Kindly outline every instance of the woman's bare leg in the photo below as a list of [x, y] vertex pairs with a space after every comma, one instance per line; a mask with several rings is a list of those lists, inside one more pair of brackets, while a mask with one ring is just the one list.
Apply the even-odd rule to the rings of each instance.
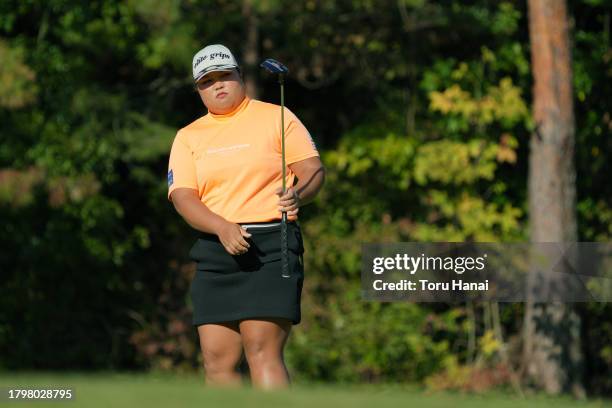
[[261, 318], [257, 319], [242, 320], [239, 325], [247, 361], [249, 365], [252, 384], [257, 388], [268, 389], [286, 388], [290, 382], [289, 376], [283, 358], [283, 349], [293, 324], [289, 320], [278, 318]]
[[228, 322], [226, 323], [206, 324], [198, 326], [198, 330], [204, 363], [206, 383], [213, 386], [240, 386], [242, 383], [240, 374], [236, 369], [242, 355], [242, 344], [241, 337], [237, 322]]

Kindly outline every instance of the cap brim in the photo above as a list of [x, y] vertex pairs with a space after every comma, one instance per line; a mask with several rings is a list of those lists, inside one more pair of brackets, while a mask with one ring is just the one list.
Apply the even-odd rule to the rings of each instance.
[[195, 83], [201, 79], [208, 74], [212, 72], [227, 71], [225, 72], [230, 71], [237, 69], [238, 67], [234, 65], [218, 65], [220, 66], [209, 67], [209, 68], [199, 72], [194, 79]]

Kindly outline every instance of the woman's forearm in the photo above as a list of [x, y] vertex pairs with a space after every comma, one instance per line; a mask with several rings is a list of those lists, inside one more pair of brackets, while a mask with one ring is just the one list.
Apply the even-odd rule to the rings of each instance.
[[294, 190], [298, 193], [299, 199], [299, 205], [302, 206], [307, 204], [313, 200], [322, 187], [324, 183], [325, 177], [325, 171], [323, 167], [321, 167], [314, 171], [306, 177], [299, 178], [298, 183], [294, 186]]

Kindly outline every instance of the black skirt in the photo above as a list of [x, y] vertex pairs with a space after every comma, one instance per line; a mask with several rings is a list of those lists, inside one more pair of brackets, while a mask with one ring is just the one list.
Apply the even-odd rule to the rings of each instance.
[[190, 251], [190, 256], [197, 264], [196, 273], [191, 283], [190, 293], [193, 307], [193, 325], [198, 326], [202, 324], [235, 321], [251, 318], [277, 317], [291, 320], [294, 325], [299, 323], [301, 319], [300, 305], [304, 274], [302, 257], [304, 249], [300, 227], [296, 222], [289, 222], [287, 226], [288, 238], [288, 262], [290, 278], [281, 277], [281, 263], [280, 226], [258, 226], [247, 229], [252, 235], [248, 240], [251, 246], [246, 254], [236, 256], [228, 254], [216, 235], [202, 234]]

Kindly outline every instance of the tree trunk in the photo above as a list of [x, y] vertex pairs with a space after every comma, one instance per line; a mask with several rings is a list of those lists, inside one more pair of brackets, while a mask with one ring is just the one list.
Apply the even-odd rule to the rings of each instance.
[[259, 34], [258, 30], [259, 20], [256, 9], [254, 9], [252, 0], [243, 0], [242, 14], [246, 27], [246, 36], [245, 47], [243, 50], [243, 66], [245, 77], [246, 93], [252, 98], [258, 98], [258, 93], [257, 72], [259, 55], [258, 50]]
[[[533, 98], [533, 114], [537, 129], [531, 137], [528, 180], [530, 231], [530, 242], [574, 242], [578, 239], [575, 212], [574, 126], [571, 64], [568, 19], [565, 0], [528, 0], [532, 69], [534, 79]], [[523, 351], [524, 365], [528, 378], [553, 395], [570, 389], [577, 397], [585, 396], [582, 381], [582, 350], [580, 340], [580, 318], [570, 303], [543, 303], [531, 298], [525, 307], [524, 347]]]

